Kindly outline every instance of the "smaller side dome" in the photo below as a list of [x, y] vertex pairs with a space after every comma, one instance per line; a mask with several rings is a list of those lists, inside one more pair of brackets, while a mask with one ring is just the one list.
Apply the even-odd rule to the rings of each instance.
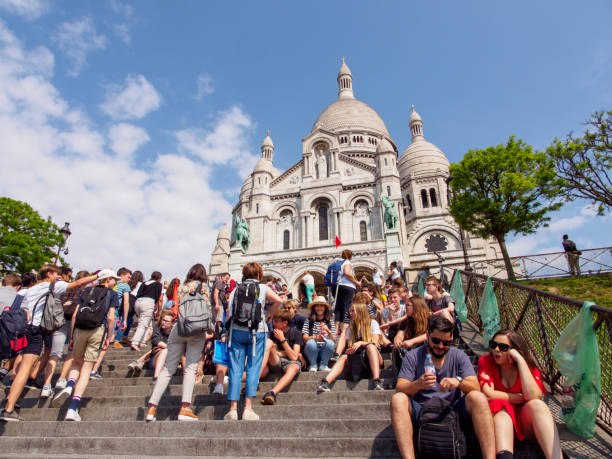
[[376, 153], [380, 153], [395, 152], [395, 151], [392, 145], [387, 139], [383, 137], [384, 138], [380, 141], [376, 150]]
[[265, 158], [260, 158], [256, 164], [254, 170], [254, 172], [267, 172], [271, 174], [273, 174], [275, 169], [272, 163], [272, 162]]

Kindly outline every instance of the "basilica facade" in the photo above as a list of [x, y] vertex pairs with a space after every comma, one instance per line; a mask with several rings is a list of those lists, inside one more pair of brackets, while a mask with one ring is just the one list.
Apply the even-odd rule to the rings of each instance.
[[[269, 132], [261, 144], [261, 158], [242, 185], [238, 202], [233, 209], [232, 228], [222, 227], [211, 259], [210, 274], [227, 271], [236, 279], [240, 279], [242, 266], [252, 260], [262, 265], [264, 272], [278, 278], [294, 290], [305, 271], [314, 274], [319, 291], [328, 265], [340, 256], [342, 249], [352, 249], [356, 274], [369, 276], [375, 267], [385, 274], [391, 261], [402, 260], [408, 282], [413, 282], [421, 271], [438, 274], [441, 260], [445, 270], [464, 266], [467, 257], [470, 263], [498, 257], [499, 249], [495, 243], [462, 232], [448, 212], [449, 161], [440, 149], [425, 139], [422, 120], [413, 105], [408, 124], [412, 135], [412, 143], [401, 153], [377, 112], [367, 104], [355, 98], [352, 73], [344, 60], [337, 74], [338, 99], [322, 111], [307, 136], [302, 139], [302, 155], [296, 163], [284, 172], [274, 167], [274, 144]], [[384, 201], [395, 205], [396, 221], [386, 223]], [[336, 237], [343, 243], [336, 249]]]

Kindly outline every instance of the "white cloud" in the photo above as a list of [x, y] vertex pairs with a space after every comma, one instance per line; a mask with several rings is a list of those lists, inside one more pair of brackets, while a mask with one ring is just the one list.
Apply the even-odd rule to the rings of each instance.
[[87, 61], [87, 55], [91, 52], [106, 48], [106, 37], [103, 35], [98, 35], [92, 20], [88, 16], [71, 23], [67, 22], [60, 25], [54, 35], [54, 38], [60, 49], [72, 62], [72, 68], [68, 71], [68, 75], [75, 77], [81, 72]]
[[45, 0], [0, 0], [0, 8], [23, 17], [28, 20], [35, 20], [48, 10], [48, 2]]
[[133, 6], [126, 2], [122, 2], [118, 0], [111, 0], [110, 5], [112, 11], [117, 14], [122, 15], [129, 18], [133, 15]]
[[[130, 124], [117, 124], [102, 133], [91, 121], [85, 112], [72, 107], [49, 81], [49, 58], [32, 61], [32, 56], [46, 53], [28, 52], [0, 20], [0, 156], [9, 167], [0, 168], [0, 195], [29, 202], [43, 216], [51, 215], [55, 223], [71, 222], [72, 234], [68, 241], [70, 252], [66, 260], [77, 269], [95, 269], [108, 266], [140, 269], [147, 275], [153, 270], [160, 270], [166, 278], [184, 275], [194, 262], [208, 263], [209, 255], [215, 244], [218, 228], [230, 219], [231, 205], [223, 195], [224, 190], [209, 185], [214, 165], [199, 156], [176, 153], [149, 156], [151, 165], [133, 164], [131, 154], [149, 140], [149, 135], [144, 129]], [[247, 115], [236, 108], [219, 115], [219, 120], [207, 136], [207, 154], [212, 158], [226, 154], [228, 146], [239, 145], [241, 153], [247, 152], [245, 136], [251, 123]]]
[[161, 104], [161, 97], [152, 84], [142, 75], [127, 75], [124, 86], [114, 85], [107, 92], [106, 99], [100, 106], [101, 110], [110, 117], [117, 120], [124, 119], [141, 119], [149, 113], [158, 109]]
[[131, 45], [131, 38], [130, 29], [129, 25], [128, 25], [124, 23], [119, 23], [121, 24], [116, 24], [113, 26], [113, 30], [115, 34], [116, 35], [127, 45]]
[[252, 170], [259, 156], [251, 153], [246, 139], [247, 133], [251, 131], [253, 124], [249, 116], [238, 107], [232, 107], [231, 109], [220, 114], [220, 118], [210, 131], [199, 128], [191, 128], [175, 132], [175, 136], [179, 143], [179, 151], [195, 155], [209, 163], [216, 164], [226, 164], [230, 162], [236, 165], [240, 176], [245, 178]]
[[117, 37], [118, 36], [126, 45], [131, 45], [131, 23], [133, 23], [133, 11], [134, 9], [132, 5], [126, 2], [122, 2], [117, 0], [111, 0], [110, 5], [111, 9], [116, 15], [121, 16], [126, 19], [126, 22], [120, 22], [112, 25], [112, 29]]
[[212, 77], [206, 74], [203, 74], [198, 76], [196, 80], [197, 90], [196, 94], [195, 99], [199, 101], [203, 99], [207, 95], [214, 93], [214, 88], [212, 82], [213, 82]]
[[126, 123], [121, 123], [111, 127], [109, 131], [109, 138], [111, 142], [110, 147], [116, 154], [122, 157], [128, 157], [142, 146], [150, 140], [148, 133], [142, 128]]

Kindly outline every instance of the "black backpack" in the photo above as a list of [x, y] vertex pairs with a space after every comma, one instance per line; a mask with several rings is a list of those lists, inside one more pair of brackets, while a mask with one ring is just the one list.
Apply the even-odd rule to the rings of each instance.
[[458, 459], [467, 454], [467, 449], [465, 437], [460, 427], [460, 422], [458, 414], [452, 407], [450, 402], [439, 397], [434, 397], [424, 402], [418, 415], [417, 426], [417, 438], [416, 445], [419, 458], [442, 459]]
[[16, 351], [20, 350], [27, 345], [25, 334], [28, 328], [27, 315], [25, 310], [18, 307], [3, 311], [0, 318], [0, 360], [14, 357]]
[[106, 320], [110, 298], [110, 293], [107, 287], [91, 287], [84, 289], [80, 296], [78, 308], [75, 320], [75, 328], [89, 330], [94, 329], [103, 324]]
[[259, 299], [260, 290], [259, 283], [254, 281], [245, 281], [236, 286], [236, 291], [234, 294], [232, 305], [232, 315], [230, 319], [231, 323], [243, 327], [245, 327], [252, 331], [256, 331], [263, 318], [262, 310], [262, 306]]
[[353, 382], [357, 382], [363, 379], [367, 379], [371, 378], [372, 374], [369, 361], [367, 354], [366, 346], [362, 346], [354, 354], [347, 354], [347, 379]]

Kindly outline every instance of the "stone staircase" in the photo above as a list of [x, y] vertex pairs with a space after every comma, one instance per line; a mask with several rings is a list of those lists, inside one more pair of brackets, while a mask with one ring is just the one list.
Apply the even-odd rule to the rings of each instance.
[[[195, 386], [193, 410], [200, 418], [200, 422], [177, 422], [176, 418], [180, 405], [182, 376], [174, 376], [159, 405], [157, 422], [147, 424], [144, 420], [148, 398], [153, 388], [150, 369], [135, 377], [127, 366], [138, 354], [128, 349], [110, 349], [102, 368], [103, 379], [91, 381], [82, 400], [81, 414], [83, 421], [79, 423], [61, 421], [68, 407], [50, 408], [50, 402], [39, 400], [40, 390], [26, 389], [19, 414], [26, 421], [17, 423], [0, 423], [0, 457], [161, 457], [165, 456], [204, 457], [315, 457], [388, 458], [399, 457], [389, 417], [389, 405], [393, 390], [372, 391], [372, 380], [355, 383], [339, 378], [332, 387], [332, 392], [317, 394], [316, 389], [324, 373], [303, 373], [283, 392], [279, 394], [275, 406], [264, 406], [259, 403], [260, 396], [272, 388], [278, 375], [271, 375], [261, 380], [255, 410], [262, 417], [259, 422], [221, 420], [230, 406], [225, 395], [212, 395], [206, 375], [204, 383]], [[393, 379], [388, 355], [382, 375], [389, 385]]]

